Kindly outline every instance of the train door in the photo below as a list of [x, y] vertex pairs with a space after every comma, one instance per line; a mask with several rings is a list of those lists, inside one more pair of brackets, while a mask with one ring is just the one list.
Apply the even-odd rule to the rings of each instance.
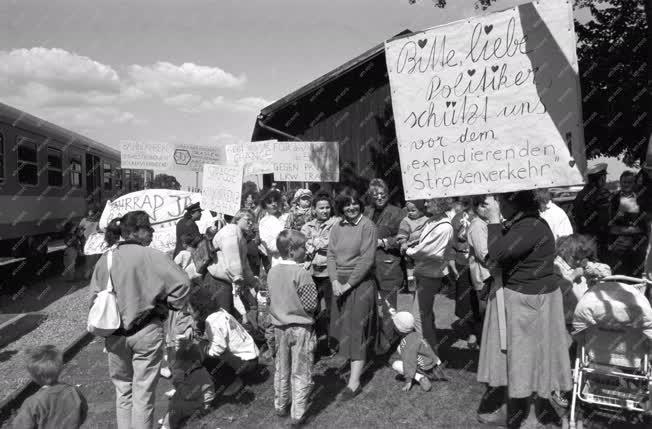
[[99, 203], [101, 200], [101, 196], [102, 182], [100, 157], [90, 154], [86, 154], [86, 188], [87, 200], [88, 202]]

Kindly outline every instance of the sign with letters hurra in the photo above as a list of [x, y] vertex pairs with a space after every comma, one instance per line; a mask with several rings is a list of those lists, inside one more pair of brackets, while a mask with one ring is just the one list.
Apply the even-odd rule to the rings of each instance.
[[385, 48], [405, 196], [407, 200], [414, 199], [515, 191], [540, 187], [576, 185], [583, 183], [583, 173], [586, 167], [580, 93], [571, 2], [563, 0], [548, 0], [544, 2], [528, 3], [503, 11], [459, 21], [386, 42]]

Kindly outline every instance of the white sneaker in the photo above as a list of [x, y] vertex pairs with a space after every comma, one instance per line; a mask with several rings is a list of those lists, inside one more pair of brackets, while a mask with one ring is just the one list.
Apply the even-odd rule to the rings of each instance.
[[170, 368], [168, 367], [162, 367], [160, 370], [160, 375], [165, 378], [167, 379], [171, 378], [172, 374]]
[[168, 398], [172, 398], [176, 392], [176, 389], [172, 389], [168, 391], [163, 394]]

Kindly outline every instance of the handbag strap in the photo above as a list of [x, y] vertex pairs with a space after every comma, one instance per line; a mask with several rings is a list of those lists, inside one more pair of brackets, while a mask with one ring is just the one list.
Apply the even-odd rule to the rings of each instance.
[[115, 292], [114, 291], [114, 287], [112, 282], [110, 270], [111, 270], [112, 264], [113, 249], [109, 249], [107, 253], [107, 267], [108, 277], [106, 290], [107, 290], [111, 293]]

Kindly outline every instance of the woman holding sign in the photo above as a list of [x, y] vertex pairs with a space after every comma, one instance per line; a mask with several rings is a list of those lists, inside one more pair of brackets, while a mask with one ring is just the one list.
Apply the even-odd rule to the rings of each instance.
[[[555, 257], [555, 239], [548, 225], [539, 217], [537, 200], [533, 191], [522, 191], [500, 195], [498, 201], [492, 198], [486, 200], [488, 228], [488, 257], [502, 272], [502, 293], [504, 297], [506, 353], [501, 352], [500, 327], [498, 309], [502, 307], [495, 289], [491, 291], [483, 331], [477, 380], [493, 387], [507, 386], [509, 400], [506, 406], [493, 413], [479, 415], [480, 420], [488, 423], [507, 422], [508, 427], [519, 427], [530, 410], [530, 397], [536, 393], [539, 398], [548, 399], [553, 391], [567, 391], [572, 388], [570, 366], [561, 292], [553, 275], [553, 261]], [[506, 221], [504, 227], [501, 223], [501, 213]]]

